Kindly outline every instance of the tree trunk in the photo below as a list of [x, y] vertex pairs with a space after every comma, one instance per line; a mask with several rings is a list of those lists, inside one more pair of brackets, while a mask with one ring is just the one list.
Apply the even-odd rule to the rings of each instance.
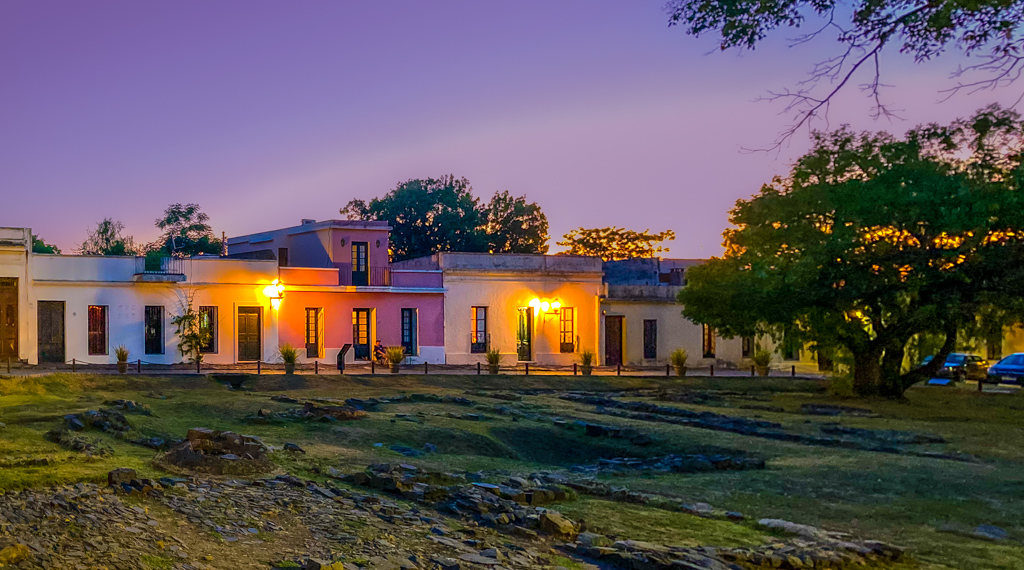
[[877, 394], [880, 386], [882, 369], [880, 361], [882, 348], [874, 345], [861, 350], [854, 352], [853, 375], [853, 390], [859, 396], [871, 396]]
[[929, 363], [917, 368], [911, 369], [908, 373], [895, 377], [884, 386], [883, 395], [890, 398], [902, 398], [904, 392], [916, 383], [931, 378], [944, 364], [947, 357], [956, 347], [958, 327], [956, 322], [950, 320], [944, 326], [946, 337], [943, 345]]
[[901, 388], [902, 368], [905, 352], [905, 348], [910, 339], [909, 335], [895, 338], [886, 344], [885, 353], [882, 358], [882, 365], [879, 389], [879, 394], [889, 398], [901, 398], [905, 388]]

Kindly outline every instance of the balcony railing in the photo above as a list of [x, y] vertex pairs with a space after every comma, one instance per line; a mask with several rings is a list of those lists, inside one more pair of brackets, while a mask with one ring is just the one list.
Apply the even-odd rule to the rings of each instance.
[[163, 257], [159, 258], [135, 257], [135, 275], [149, 274], [156, 275], [184, 275], [184, 258], [176, 257]]
[[339, 276], [339, 285], [346, 286], [364, 286], [387, 287], [392, 286], [392, 273], [390, 267], [371, 267], [365, 271], [353, 271], [351, 264], [338, 264]]

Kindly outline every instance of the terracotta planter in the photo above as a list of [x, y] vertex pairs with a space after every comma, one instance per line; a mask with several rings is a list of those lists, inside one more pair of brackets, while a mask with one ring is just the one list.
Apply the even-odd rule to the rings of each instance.
[[495, 375], [499, 374], [499, 371], [500, 365], [494, 364], [488, 364], [488, 373], [491, 375]]
[[677, 376], [681, 377], [685, 377], [687, 373], [687, 367], [685, 366], [676, 366], [675, 368]]
[[285, 371], [285, 374], [289, 375], [294, 374], [295, 368], [295, 363], [285, 363], [284, 367]]
[[767, 366], [758, 366], [756, 367], [757, 373], [761, 376], [768, 376], [771, 369]]
[[583, 376], [592, 376], [593, 366], [581, 365], [581, 372]]
[[126, 361], [118, 361], [117, 364], [117, 370], [119, 374], [126, 374], [128, 370], [128, 362]]
[[398, 374], [400, 370], [400, 365], [398, 364], [391, 364], [390, 367], [390, 372], [393, 374]]

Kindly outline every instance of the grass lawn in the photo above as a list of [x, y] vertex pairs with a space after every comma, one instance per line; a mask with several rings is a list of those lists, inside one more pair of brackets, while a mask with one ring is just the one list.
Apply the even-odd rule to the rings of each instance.
[[[634, 474], [602, 478], [613, 484], [743, 513], [752, 518], [780, 518], [906, 546], [920, 568], [1024, 568], [1024, 394], [979, 394], [969, 389], [915, 388], [904, 402], [839, 399], [827, 395], [823, 382], [782, 379], [516, 376], [263, 376], [239, 392], [202, 377], [164, 377], [55, 374], [41, 377], [0, 378], [0, 484], [0, 491], [82, 480], [101, 481], [114, 467], [133, 467], [148, 475], [162, 475], [151, 463], [154, 451], [90, 431], [84, 432], [114, 449], [113, 456], [92, 457], [66, 450], [44, 439], [45, 432], [59, 426], [64, 415], [102, 407], [106, 400], [122, 398], [149, 404], [153, 415], [126, 414], [138, 435], [181, 438], [190, 427], [201, 426], [258, 435], [274, 446], [294, 441], [308, 451], [306, 455], [273, 454], [280, 469], [315, 479], [314, 468], [354, 471], [376, 461], [403, 462], [447, 470], [505, 470], [517, 473], [562, 469], [612, 456], [652, 457], [672, 453], [744, 453], [766, 458], [766, 470], [679, 474]], [[810, 433], [828, 422], [859, 428], [912, 431], [943, 436], [948, 443], [920, 445], [921, 450], [970, 453], [981, 460], [976, 463], [798, 444], [670, 424], [615, 418], [547, 393], [526, 396], [517, 405], [542, 413], [637, 428], [655, 439], [650, 446], [636, 447], [620, 439], [594, 438], [553, 427], [549, 422], [510, 418], [482, 412], [488, 419], [476, 422], [447, 416], [478, 411], [454, 404], [406, 403], [389, 405], [361, 420], [332, 423], [250, 423], [245, 419], [260, 409], [283, 412], [295, 406], [270, 400], [270, 396], [349, 398], [431, 392], [464, 396], [466, 390], [566, 389], [620, 391], [638, 388], [724, 392], [720, 406], [659, 402], [664, 405], [779, 422], [789, 430]], [[683, 545], [738, 546], [772, 541], [774, 537], [750, 522], [713, 520], [647, 507], [585, 497], [558, 507], [596, 531], [624, 538]], [[870, 409], [879, 417], [824, 417], [799, 414], [804, 403], [831, 403]], [[995, 543], [969, 535], [981, 523], [1005, 528], [1010, 538]], [[437, 446], [439, 453], [408, 459], [388, 449], [394, 443], [421, 449], [426, 442]], [[509, 404], [483, 396], [468, 395], [483, 404]], [[394, 414], [405, 414], [419, 421], [405, 421]], [[760, 409], [743, 408], [755, 401]]]

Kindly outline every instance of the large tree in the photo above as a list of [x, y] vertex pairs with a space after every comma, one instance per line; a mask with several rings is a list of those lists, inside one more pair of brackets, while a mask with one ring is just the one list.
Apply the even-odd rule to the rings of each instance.
[[339, 211], [349, 219], [387, 221], [392, 226], [391, 239], [392, 254], [395, 261], [425, 256], [441, 251], [525, 253], [543, 253], [547, 251], [547, 220], [536, 203], [527, 203], [525, 197], [514, 198], [508, 192], [496, 193], [489, 204], [481, 205], [473, 193], [468, 179], [447, 175], [439, 178], [415, 179], [400, 183], [385, 196], [368, 201], [353, 199]]
[[577, 228], [563, 235], [563, 240], [556, 244], [568, 248], [563, 254], [572, 255], [597, 256], [605, 260], [620, 260], [638, 257], [653, 257], [660, 252], [668, 252], [669, 248], [659, 245], [663, 242], [675, 239], [675, 233], [671, 230], [652, 234], [649, 229], [642, 232], [612, 226], [608, 228]]
[[507, 191], [495, 193], [490, 202], [484, 209], [483, 230], [487, 237], [489, 251], [493, 253], [548, 253], [548, 220], [536, 203], [527, 203], [525, 196], [514, 197]]
[[155, 250], [164, 255], [177, 255], [190, 256], [204, 254], [216, 255], [222, 253], [222, 241], [216, 237], [208, 223], [210, 217], [200, 210], [200, 205], [193, 203], [184, 204], [176, 203], [168, 206], [162, 216], [155, 221], [155, 225], [163, 232], [158, 241], [151, 245], [151, 249]]
[[[791, 42], [796, 45], [824, 36], [834, 39], [839, 45], [837, 52], [824, 58], [811, 69], [809, 78], [794, 88], [769, 94], [769, 98], [788, 100], [788, 109], [796, 112], [794, 124], [784, 134], [789, 135], [812, 118], [826, 113], [834, 95], [847, 86], [859, 87], [874, 99], [876, 115], [889, 113], [880, 96], [883, 50], [891, 46], [895, 51], [912, 56], [916, 62], [928, 61], [948, 52], [974, 56], [974, 63], [958, 68], [953, 74], [957, 81], [949, 91], [973, 91], [1008, 84], [1020, 75], [1024, 58], [1024, 37], [1021, 26], [1024, 15], [1024, 0], [708, 0], [668, 0], [669, 25], [682, 25], [690, 35], [717, 34], [720, 49], [753, 49], [778, 28], [797, 28], [809, 24], [811, 29]], [[861, 81], [854, 78], [859, 72], [865, 73]]]
[[[929, 125], [910, 130], [902, 140], [884, 133], [854, 133], [845, 128], [829, 134], [815, 133], [813, 150], [796, 161], [787, 179], [776, 179], [752, 199], [739, 201], [731, 213], [733, 228], [725, 231], [725, 255], [688, 271], [688, 286], [679, 295], [685, 317], [712, 325], [728, 337], [768, 331], [809, 342], [822, 349], [841, 348], [852, 354], [854, 386], [858, 393], [898, 397], [911, 385], [933, 373], [955, 347], [959, 333], [976, 329], [982, 316], [988, 316], [987, 328], [1017, 319], [1024, 291], [1019, 285], [1024, 277], [1024, 193], [1021, 189], [1024, 128], [1018, 115], [992, 106], [949, 126]], [[931, 364], [901, 372], [908, 341], [920, 334], [940, 334], [942, 345]]]
[[143, 248], [135, 244], [133, 237], [123, 235], [124, 225], [119, 221], [115, 221], [110, 218], [105, 218], [93, 229], [89, 231], [87, 237], [77, 248], [76, 252], [82, 255], [120, 256], [131, 255], [139, 255], [143, 252]]

